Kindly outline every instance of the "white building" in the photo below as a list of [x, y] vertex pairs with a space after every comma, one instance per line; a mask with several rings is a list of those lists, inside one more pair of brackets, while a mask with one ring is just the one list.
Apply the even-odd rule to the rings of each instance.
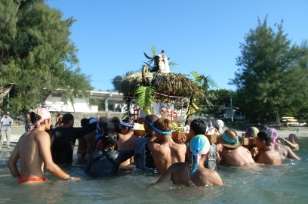
[[88, 96], [81, 97], [77, 97], [72, 100], [65, 98], [60, 90], [57, 92], [49, 95], [43, 104], [49, 111], [56, 112], [67, 112], [86, 113], [109, 112], [125, 112], [125, 103], [123, 99], [123, 94], [117, 92], [103, 91], [89, 91]]

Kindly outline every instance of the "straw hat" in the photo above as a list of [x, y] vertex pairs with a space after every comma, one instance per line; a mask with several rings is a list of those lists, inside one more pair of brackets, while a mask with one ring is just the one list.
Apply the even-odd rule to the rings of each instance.
[[230, 148], [234, 149], [240, 146], [241, 145], [239, 141], [239, 139], [237, 135], [236, 131], [232, 130], [226, 130], [222, 136], [222, 145], [228, 148]]

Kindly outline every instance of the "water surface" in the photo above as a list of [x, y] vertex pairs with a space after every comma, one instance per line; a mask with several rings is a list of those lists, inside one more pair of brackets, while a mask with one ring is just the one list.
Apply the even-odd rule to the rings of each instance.
[[157, 178], [151, 175], [137, 174], [123, 175], [113, 178], [98, 180], [93, 180], [84, 176], [82, 169], [76, 167], [69, 170], [72, 174], [82, 176], [83, 179], [79, 182], [67, 182], [59, 181], [48, 174], [47, 176], [51, 180], [46, 184], [41, 184], [34, 186], [18, 185], [15, 179], [10, 176], [5, 163], [10, 152], [6, 151], [0, 151], [0, 203], [20, 203], [24, 204], [29, 203], [65, 204], [74, 203], [101, 203], [105, 204], [128, 203], [138, 204], [139, 203], [158, 203], [163, 204], [174, 203], [178, 204], [185, 203], [198, 203], [202, 204], [211, 203], [253, 203], [257, 204], [270, 203], [276, 203], [283, 204], [285, 203], [308, 204], [308, 138], [304, 138], [300, 140], [301, 148], [299, 154], [303, 159], [300, 161], [288, 161], [281, 167], [267, 167], [257, 170], [253, 170], [221, 167], [219, 171], [226, 185], [222, 187], [210, 187], [196, 188], [178, 187], [167, 185], [151, 188], [146, 187]]

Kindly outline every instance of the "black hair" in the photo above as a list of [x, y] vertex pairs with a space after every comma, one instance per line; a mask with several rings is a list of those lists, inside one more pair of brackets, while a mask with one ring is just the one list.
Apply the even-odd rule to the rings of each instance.
[[62, 120], [63, 124], [68, 124], [69, 122], [74, 120], [74, 118], [72, 114], [71, 113], [67, 113], [63, 115]]
[[153, 114], [151, 115], [147, 115], [145, 118], [145, 123], [150, 124], [148, 123], [153, 123], [159, 119], [159, 117]]
[[257, 135], [258, 139], [262, 140], [260, 141], [265, 141], [266, 146], [270, 146], [272, 142], [272, 140], [271, 135], [264, 131], [260, 131]]
[[82, 118], [80, 122], [81, 123], [81, 127], [84, 128], [88, 125], [89, 121], [90, 120], [86, 118]]
[[198, 119], [195, 119], [191, 122], [190, 127], [191, 130], [195, 132], [194, 133], [197, 135], [198, 134], [205, 134], [207, 126], [207, 125], [206, 121], [200, 118], [196, 118]]
[[42, 117], [37, 114], [33, 112], [30, 112], [30, 120], [32, 124], [34, 124], [41, 119], [41, 118]]

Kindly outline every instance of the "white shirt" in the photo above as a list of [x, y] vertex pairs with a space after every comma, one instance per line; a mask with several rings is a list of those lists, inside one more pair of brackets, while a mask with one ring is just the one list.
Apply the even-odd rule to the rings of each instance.
[[1, 126], [11, 126], [13, 122], [13, 119], [9, 116], [3, 116], [1, 120]]

